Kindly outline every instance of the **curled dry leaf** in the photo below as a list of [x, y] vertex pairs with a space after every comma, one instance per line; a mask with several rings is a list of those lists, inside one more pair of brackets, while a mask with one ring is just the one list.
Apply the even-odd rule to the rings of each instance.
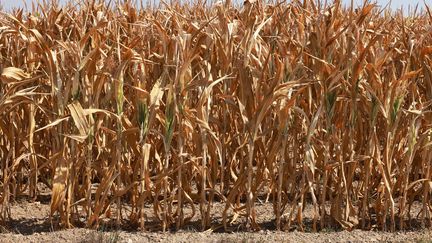
[[26, 73], [22, 69], [14, 67], [5, 67], [7, 68], [3, 68], [0, 78], [3, 83], [11, 83], [24, 80], [25, 79], [30, 78], [30, 75]]

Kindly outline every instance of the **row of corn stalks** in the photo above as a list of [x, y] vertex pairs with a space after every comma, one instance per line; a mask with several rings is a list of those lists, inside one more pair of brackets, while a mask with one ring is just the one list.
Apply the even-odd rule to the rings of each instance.
[[[379, 227], [385, 230], [403, 229], [413, 216], [426, 226], [431, 225], [432, 131], [432, 15], [427, 6], [404, 17], [402, 12], [392, 13], [367, 2], [358, 8], [346, 8], [339, 0], [331, 4], [309, 0], [267, 3], [247, 1], [237, 8], [230, 2], [162, 3], [157, 7], [128, 2], [116, 5], [102, 1], [74, 1], [61, 7], [54, 2], [35, 3], [25, 11], [17, 9], [0, 15], [0, 219], [6, 224], [11, 216], [10, 206], [15, 199], [24, 195], [37, 200], [42, 183], [51, 189], [51, 215], [64, 227], [80, 226], [98, 227], [104, 219], [111, 219], [120, 225], [126, 223], [145, 230], [154, 218], [162, 230], [180, 229], [197, 216], [203, 230], [214, 226], [215, 203], [224, 205], [220, 224], [228, 228], [237, 217], [248, 229], [258, 229], [261, 215], [256, 214], [256, 202], [262, 198], [273, 205], [275, 225], [279, 229], [304, 228], [304, 207], [312, 205], [311, 228], [316, 231], [335, 224], [346, 229]], [[412, 205], [419, 205], [418, 215], [412, 215]]]

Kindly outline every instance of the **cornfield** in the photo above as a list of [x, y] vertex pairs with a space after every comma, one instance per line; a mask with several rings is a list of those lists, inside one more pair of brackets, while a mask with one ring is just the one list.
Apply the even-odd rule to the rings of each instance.
[[[180, 229], [186, 226], [195, 215], [199, 215], [202, 230], [215, 226], [212, 216], [215, 202], [225, 205], [219, 224], [227, 227], [237, 219], [249, 229], [258, 230], [256, 204], [262, 198], [273, 205], [274, 221], [277, 229], [289, 230], [292, 225], [304, 225], [304, 205], [313, 206], [312, 230], [320, 230], [334, 223], [345, 229], [368, 229], [374, 223], [384, 230], [403, 230], [410, 219], [412, 206], [416, 203], [422, 207], [417, 217], [425, 228], [431, 226], [432, 146], [432, 14], [427, 6], [408, 15], [383, 9], [368, 1], [358, 8], [346, 7], [339, 0], [330, 4], [313, 0], [268, 3], [248, 1], [238, 7], [231, 2], [162, 3], [156, 6], [126, 2], [116, 4], [103, 1], [77, 1], [61, 6], [54, 2], [35, 2], [27, 12], [19, 9], [0, 13], [0, 220], [5, 225], [11, 217], [10, 208], [15, 199], [25, 194], [36, 201], [42, 184], [50, 189], [51, 218], [62, 227], [82, 226], [96, 229], [107, 218], [118, 225], [129, 224], [146, 231], [151, 220], [155, 218], [161, 230]], [[185, 213], [185, 208], [192, 208], [191, 215]]]

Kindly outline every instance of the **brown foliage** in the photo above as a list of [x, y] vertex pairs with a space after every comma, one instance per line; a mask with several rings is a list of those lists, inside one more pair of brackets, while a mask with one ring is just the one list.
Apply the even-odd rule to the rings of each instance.
[[[369, 228], [372, 221], [384, 228], [402, 228], [413, 203], [419, 200], [423, 205], [421, 221], [430, 226], [432, 139], [431, 99], [432, 95], [432, 18], [428, 11], [406, 17], [381, 11], [369, 3], [358, 10], [344, 9], [338, 0], [329, 7], [309, 1], [274, 4], [248, 1], [242, 8], [235, 8], [229, 3], [217, 3], [209, 7], [201, 2], [192, 5], [162, 4], [157, 10], [150, 7], [135, 8], [130, 2], [114, 7], [103, 3], [84, 1], [64, 6], [37, 4], [28, 13], [18, 10], [0, 15], [0, 186], [1, 220], [8, 221], [10, 200], [25, 193], [36, 199], [39, 182], [45, 182], [52, 190], [51, 215], [58, 214], [64, 227], [82, 224], [96, 228], [105, 217], [115, 219], [119, 225], [124, 220], [145, 229], [145, 222], [152, 217], [157, 217], [163, 230], [175, 225], [181, 229], [194, 215], [185, 215], [183, 209], [189, 207], [200, 214], [203, 229], [210, 228], [212, 204], [217, 200], [226, 204], [222, 222], [225, 227], [239, 217], [245, 217], [248, 228], [258, 229], [254, 204], [262, 194], [273, 203], [277, 228], [289, 229], [292, 224], [303, 225], [303, 208], [307, 202], [314, 206], [313, 229], [325, 227], [331, 220], [346, 228]], [[144, 207], [153, 204], [153, 215], [145, 214]]]

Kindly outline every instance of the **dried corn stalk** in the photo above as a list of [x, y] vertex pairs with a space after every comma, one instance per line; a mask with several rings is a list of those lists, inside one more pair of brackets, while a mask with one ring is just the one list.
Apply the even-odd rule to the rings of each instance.
[[[406, 17], [399, 13], [382, 12], [372, 3], [355, 10], [343, 8], [340, 1], [328, 5], [315, 1], [306, 0], [289, 3], [267, 4], [257, 1], [248, 1], [237, 9], [228, 1], [208, 9], [205, 4], [182, 5], [178, 2], [160, 5], [159, 9], [137, 8], [127, 1], [113, 8], [102, 1], [83, 1], [61, 7], [56, 4], [37, 4], [25, 15], [19, 10], [0, 14], [0, 214], [3, 224], [10, 218], [10, 201], [26, 193], [36, 200], [42, 183], [51, 188], [51, 216], [59, 214], [59, 223], [65, 227], [84, 225], [95, 227], [112, 218], [119, 225], [127, 223], [145, 230], [153, 227], [150, 221], [156, 219], [158, 229], [183, 228], [194, 216], [198, 216], [203, 230], [214, 228], [215, 213], [222, 213], [221, 223], [227, 228], [238, 221], [250, 229], [259, 230], [260, 215], [255, 211], [258, 198], [264, 195], [273, 205], [277, 229], [304, 228], [304, 207], [310, 204], [313, 209], [312, 228], [317, 231], [334, 223], [346, 229], [379, 227], [384, 230], [404, 229], [410, 218], [412, 207], [419, 203], [422, 209], [419, 217], [424, 226], [431, 226], [431, 148], [432, 54], [431, 9]], [[223, 212], [214, 212], [215, 203], [225, 205]]]

